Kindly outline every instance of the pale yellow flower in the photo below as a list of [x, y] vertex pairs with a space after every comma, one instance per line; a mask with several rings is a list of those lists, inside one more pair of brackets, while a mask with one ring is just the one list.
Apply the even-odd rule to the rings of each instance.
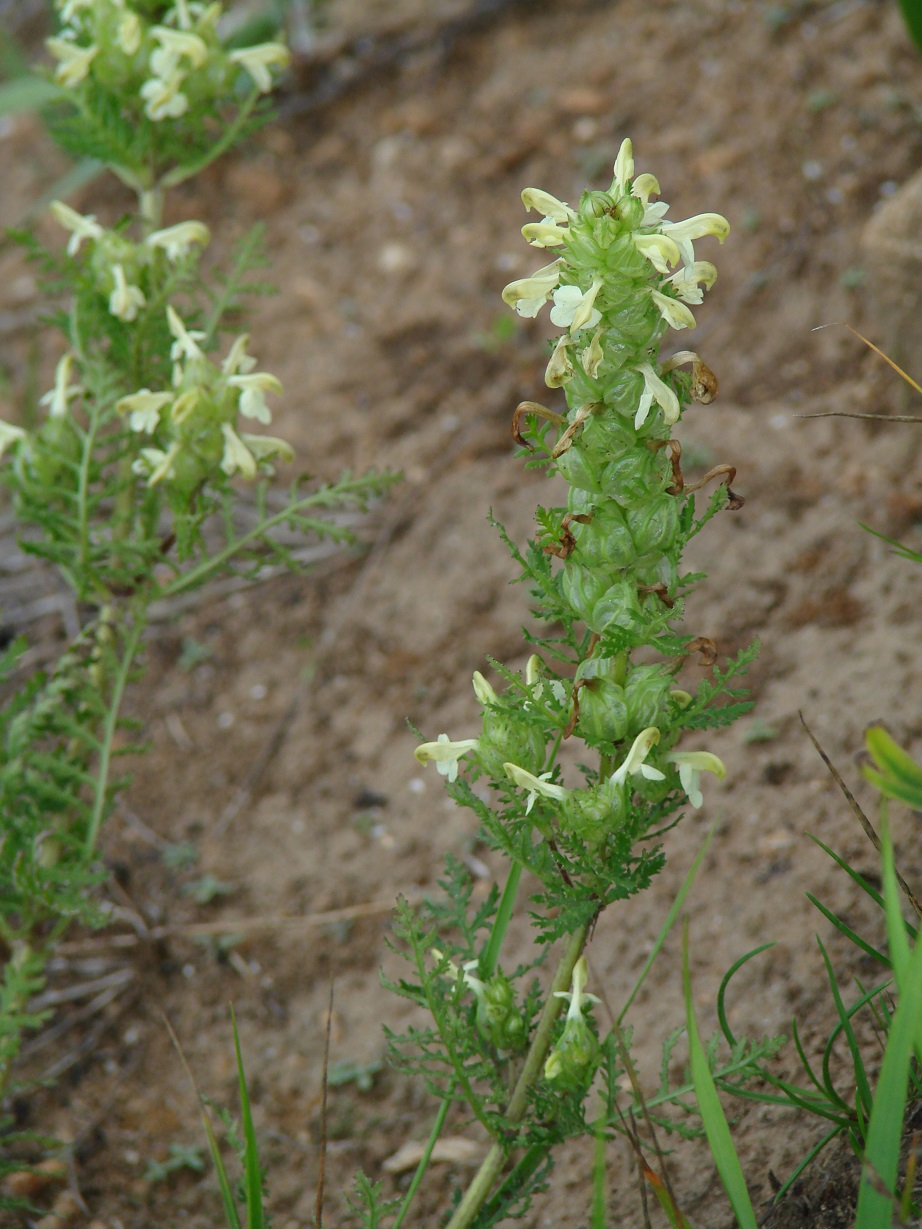
[[267, 93], [272, 89], [273, 83], [270, 68], [284, 69], [290, 61], [290, 53], [283, 44], [270, 42], [232, 51], [228, 58], [245, 70], [250, 76], [260, 92]]
[[45, 44], [49, 51], [59, 62], [55, 70], [55, 80], [64, 87], [71, 88], [80, 84], [88, 75], [91, 63], [100, 49], [94, 45], [84, 48], [64, 38], [47, 38]]

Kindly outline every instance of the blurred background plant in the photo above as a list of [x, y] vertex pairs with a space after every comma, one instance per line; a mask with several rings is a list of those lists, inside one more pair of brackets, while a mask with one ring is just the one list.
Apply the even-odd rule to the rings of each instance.
[[[53, 134], [82, 167], [104, 168], [132, 191], [136, 205], [110, 227], [56, 199], [51, 209], [67, 251], [45, 248], [29, 229], [13, 235], [40, 269], [49, 309], [46, 326], [63, 336], [53, 387], [24, 409], [22, 423], [0, 422], [1, 480], [9, 492], [24, 551], [54, 565], [73, 594], [81, 625], [53, 667], [31, 674], [23, 670], [24, 639], [11, 644], [0, 661], [5, 698], [0, 714], [0, 1104], [8, 1105], [23, 1033], [40, 1025], [50, 1013], [31, 1009], [55, 945], [75, 922], [98, 928], [110, 917], [98, 837], [126, 780], [115, 761], [142, 748], [142, 734], [121, 713], [126, 691], [140, 673], [151, 605], [195, 592], [219, 575], [255, 580], [272, 568], [301, 569], [296, 543], [305, 536], [350, 541], [350, 530], [330, 513], [364, 508], [391, 484], [393, 476], [351, 476], [322, 487], [296, 476], [282, 495], [269, 486], [276, 464], [294, 460], [288, 443], [261, 430], [272, 418], [267, 398], [282, 394], [278, 378], [258, 368], [240, 324], [253, 269], [263, 263], [258, 229], [241, 242], [230, 270], [205, 271], [200, 263], [210, 232], [196, 219], [162, 225], [167, 191], [197, 173], [268, 118], [267, 98], [289, 54], [279, 41], [225, 43], [220, 33], [221, 5], [153, 2], [128, 6], [114, 0], [60, 0], [56, 33], [47, 40], [52, 69], [19, 80], [35, 92]], [[0, 1168], [16, 1164], [3, 1149]]]

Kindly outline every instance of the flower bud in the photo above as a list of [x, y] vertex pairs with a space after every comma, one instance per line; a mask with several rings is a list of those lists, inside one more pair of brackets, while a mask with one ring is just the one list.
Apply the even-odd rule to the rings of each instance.
[[624, 697], [628, 712], [629, 727], [631, 731], [644, 729], [658, 725], [667, 711], [670, 692], [673, 686], [673, 676], [661, 665], [639, 665], [632, 668], [624, 688]]
[[506, 976], [499, 971], [483, 985], [477, 997], [476, 1023], [479, 1032], [494, 1048], [503, 1053], [513, 1053], [523, 1051], [528, 1041], [525, 1018], [516, 1003], [514, 989]]
[[542, 730], [530, 721], [523, 719], [520, 712], [499, 707], [487, 707], [483, 714], [483, 732], [478, 741], [476, 757], [492, 780], [503, 780], [506, 775], [503, 766], [506, 762], [511, 762], [532, 773], [540, 773], [545, 757], [546, 741]]

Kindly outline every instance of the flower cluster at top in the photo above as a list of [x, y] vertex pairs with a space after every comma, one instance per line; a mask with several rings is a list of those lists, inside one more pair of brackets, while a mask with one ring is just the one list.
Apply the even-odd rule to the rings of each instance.
[[62, 29], [45, 43], [57, 63], [54, 74], [57, 83], [70, 90], [90, 81], [105, 89], [117, 88], [122, 101], [133, 95], [139, 112], [152, 121], [176, 120], [192, 108], [228, 98], [242, 74], [251, 88], [266, 94], [272, 87], [272, 70], [284, 68], [290, 56], [284, 44], [269, 42], [227, 52], [220, 43], [217, 28], [222, 12], [221, 3], [203, 3], [198, 0], [173, 0], [156, 22], [149, 20], [143, 10], [152, 6], [121, 0], [56, 0]]
[[[566, 508], [545, 511], [543, 550], [562, 562], [552, 580], [571, 621], [587, 628], [572, 677], [546, 678], [546, 663], [533, 656], [524, 675], [500, 695], [478, 674], [473, 685], [483, 707], [483, 731], [476, 739], [424, 743], [415, 753], [422, 764], [433, 760], [451, 782], [462, 759], [487, 774], [500, 791], [513, 792], [539, 831], [558, 840], [569, 833], [591, 848], [603, 844], [608, 834], [636, 823], [635, 794], [655, 807], [676, 789], [696, 808], [703, 802], [699, 781], [702, 770], [724, 777], [723, 763], [710, 752], [677, 750], [685, 710], [694, 698], [676, 687], [673, 676], [682, 656], [681, 648], [662, 649], [680, 618], [686, 583], [679, 568], [685, 543], [697, 529], [679, 465], [680, 449], [669, 433], [689, 399], [713, 400], [714, 386], [701, 387], [701, 371], [714, 380], [695, 353], [684, 350], [662, 365], [658, 347], [668, 329], [694, 328], [693, 308], [717, 279], [714, 265], [696, 258], [695, 243], [708, 235], [724, 241], [730, 226], [720, 214], [708, 213], [677, 222], [667, 220], [656, 179], [648, 173], [635, 176], [631, 142], [622, 143], [609, 189], [584, 193], [576, 209], [537, 188], [522, 193], [525, 207], [543, 216], [522, 229], [529, 244], [556, 252], [556, 260], [506, 287], [502, 299], [524, 317], [534, 317], [548, 303], [551, 322], [564, 331], [552, 348], [544, 379], [550, 389], [562, 388], [568, 405], [565, 416], [528, 401], [518, 411], [558, 424], [557, 442], [548, 442], [544, 428], [522, 443], [545, 450], [547, 460], [570, 485]], [[554, 764], [559, 741], [574, 732], [602, 754], [603, 772], [583, 789], [566, 789]], [[644, 645], [673, 654], [673, 661], [635, 663], [631, 653]], [[692, 378], [677, 369], [694, 363]]]
[[[173, 272], [189, 274], [210, 234], [203, 223], [192, 220], [150, 232], [141, 242], [135, 243], [123, 233], [102, 227], [92, 215], [82, 215], [60, 201], [51, 204], [52, 215], [70, 234], [67, 255], [79, 261], [82, 275], [113, 317], [127, 327], [144, 328], [148, 311], [163, 312], [170, 337], [170, 386], [155, 390], [145, 387], [118, 398], [114, 408], [127, 421], [136, 445], [131, 469], [152, 487], [163, 483], [181, 504], [218, 468], [227, 478], [238, 474], [248, 480], [271, 471], [272, 459], [293, 460], [292, 448], [281, 438], [239, 430], [239, 417], [268, 425], [272, 418], [265, 395], [282, 393], [280, 381], [270, 373], [256, 370], [257, 360], [247, 352], [248, 336], [235, 339], [221, 365], [212, 362], [203, 349], [205, 333], [189, 327], [171, 305], [159, 309], [151, 305], [162, 295], [163, 280]], [[57, 364], [55, 387], [42, 398], [51, 424], [62, 422], [87, 391], [79, 377], [80, 357], [69, 350]], [[26, 459], [40, 443], [21, 428], [0, 422], [0, 453], [24, 440]]]
[[[659, 183], [650, 173], [635, 177], [631, 143], [624, 141], [615, 164], [612, 185], [607, 192], [586, 192], [578, 212], [542, 190], [528, 188], [521, 194], [527, 210], [543, 212], [543, 220], [525, 225], [522, 234], [533, 246], [564, 251], [554, 262], [506, 286], [502, 299], [520, 315], [533, 318], [552, 299], [551, 322], [567, 330], [555, 346], [544, 377], [549, 388], [565, 386], [576, 377], [588, 400], [606, 388], [615, 407], [632, 406], [635, 426], [641, 428], [656, 403], [667, 425], [678, 420], [680, 408], [675, 392], [655, 371], [653, 350], [668, 327], [679, 330], [696, 326], [690, 305], [700, 304], [718, 275], [713, 263], [695, 260], [694, 241], [710, 234], [723, 242], [730, 230], [726, 219], [715, 213], [702, 214], [680, 222], [667, 221], [668, 204], [650, 200], [659, 193]], [[617, 369], [625, 378], [613, 387], [610, 377]]]

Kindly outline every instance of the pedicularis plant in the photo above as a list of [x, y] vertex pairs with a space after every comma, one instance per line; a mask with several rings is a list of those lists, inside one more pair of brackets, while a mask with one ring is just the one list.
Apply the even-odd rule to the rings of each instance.
[[[549, 301], [551, 322], [563, 330], [552, 349], [545, 384], [566, 396], [565, 413], [526, 401], [516, 411], [512, 430], [530, 466], [543, 466], [570, 485], [566, 506], [537, 509], [540, 533], [524, 555], [505, 538], [548, 628], [525, 639], [533, 652], [522, 675], [492, 661], [495, 683], [475, 672], [473, 686], [482, 710], [480, 729], [470, 737], [423, 743], [415, 753], [421, 764], [435, 763], [456, 803], [475, 812], [488, 842], [509, 861], [505, 884], [477, 903], [465, 867], [449, 863], [444, 902], [397, 910], [398, 947], [415, 972], [391, 988], [431, 1012], [431, 1023], [389, 1038], [397, 1064], [422, 1075], [442, 1104], [430, 1142], [434, 1143], [451, 1105], [459, 1102], [492, 1139], [487, 1158], [450, 1218], [450, 1229], [486, 1225], [522, 1209], [546, 1175], [555, 1145], [569, 1136], [624, 1130], [631, 1099], [620, 1087], [630, 1074], [629, 1033], [618, 1026], [603, 1034], [594, 1019], [585, 949], [602, 910], [646, 888], [665, 862], [661, 839], [686, 807], [702, 806], [701, 773], [725, 777], [724, 764], [711, 751], [682, 749], [685, 734], [727, 725], [749, 706], [732, 683], [754, 655], [751, 649], [688, 693], [675, 678], [690, 653], [715, 666], [716, 646], [682, 628], [684, 599], [702, 576], [682, 572], [684, 546], [717, 512], [743, 503], [730, 489], [735, 470], [722, 464], [692, 486], [684, 480], [675, 428], [691, 401], [712, 401], [717, 380], [696, 354], [684, 350], [661, 363], [658, 350], [668, 330], [694, 327], [693, 307], [717, 277], [713, 264], [695, 259], [694, 242], [709, 235], [724, 241], [729, 223], [716, 213], [671, 222], [652, 174], [634, 175], [631, 143], [623, 142], [608, 191], [586, 191], [575, 210], [540, 189], [526, 189], [522, 201], [542, 218], [522, 229], [528, 242], [556, 254], [554, 261], [504, 289], [503, 299], [523, 317], [534, 317]], [[504, 965], [504, 945], [523, 873], [531, 877], [530, 917], [542, 955], [529, 967]], [[553, 949], [557, 960], [544, 988], [530, 973]], [[587, 1092], [595, 1079], [601, 1092], [601, 1110], [590, 1123], [586, 1117]], [[367, 1225], [379, 1223], [374, 1191], [361, 1183]], [[714, 478], [721, 481], [700, 513], [693, 492]], [[403, 1224], [415, 1182], [395, 1221]], [[664, 1088], [657, 1103], [682, 1095]]]
[[57, 309], [49, 319], [65, 337], [53, 388], [24, 414], [29, 427], [0, 422], [0, 449], [9, 455], [3, 475], [22, 529], [23, 548], [54, 563], [71, 588], [83, 618], [82, 630], [51, 671], [23, 681], [16, 670], [23, 646], [16, 643], [1, 660], [8, 698], [0, 711], [0, 1093], [5, 1094], [24, 1030], [40, 1022], [28, 1009], [55, 943], [74, 920], [100, 924], [107, 919], [97, 841], [121, 783], [112, 773], [115, 754], [129, 749], [119, 716], [126, 687], [137, 672], [151, 604], [196, 590], [220, 573], [255, 577], [267, 564], [299, 566], [274, 530], [347, 537], [321, 514], [334, 506], [365, 504], [389, 479], [345, 477], [335, 485], [307, 490], [299, 480], [279, 499], [261, 481], [254, 501], [238, 483], [270, 477], [274, 460], [292, 460], [289, 444], [260, 430], [272, 420], [267, 398], [283, 392], [277, 377], [260, 369], [245, 332], [222, 336], [238, 315], [247, 272], [256, 263], [257, 237], [246, 239], [229, 274], [208, 273], [201, 264], [210, 233], [200, 220], [164, 220], [165, 195], [255, 128], [275, 71], [287, 64], [287, 48], [276, 42], [228, 50], [220, 37], [221, 5], [184, 0], [59, 0], [57, 35], [47, 41], [61, 95], [50, 116], [52, 131], [72, 154], [99, 159], [135, 196], [135, 205], [110, 227], [57, 201], [50, 210], [67, 235], [66, 253], [45, 252], [31, 235], [20, 236], [46, 268]]

